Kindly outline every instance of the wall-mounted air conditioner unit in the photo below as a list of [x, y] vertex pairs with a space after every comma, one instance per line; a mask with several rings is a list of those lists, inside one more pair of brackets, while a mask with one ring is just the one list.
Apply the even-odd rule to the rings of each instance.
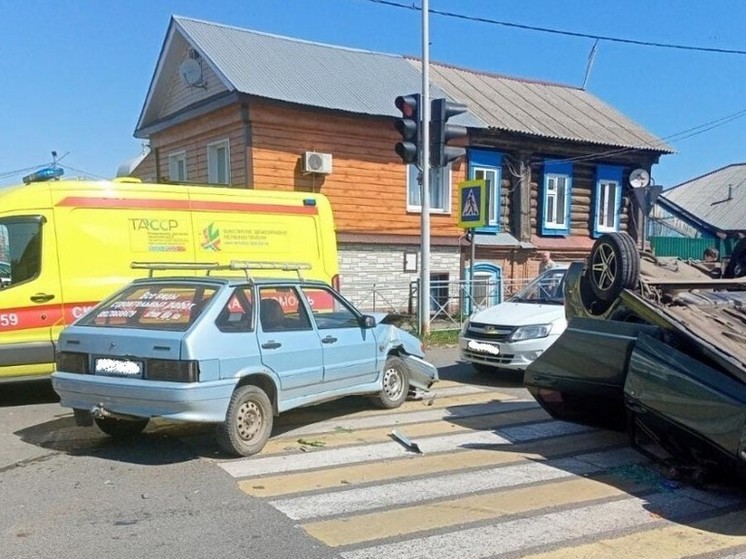
[[302, 160], [302, 172], [305, 173], [332, 174], [332, 154], [315, 152], [304, 152]]

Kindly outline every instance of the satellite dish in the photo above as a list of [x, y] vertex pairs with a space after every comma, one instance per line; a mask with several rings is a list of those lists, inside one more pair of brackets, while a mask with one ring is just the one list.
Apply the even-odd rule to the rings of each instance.
[[630, 185], [634, 188], [642, 188], [647, 187], [650, 181], [650, 175], [646, 170], [641, 168], [637, 168], [630, 173], [629, 180]]
[[202, 69], [198, 60], [190, 58], [186, 58], [181, 64], [179, 68], [180, 75], [187, 85], [192, 86], [197, 86], [202, 84]]

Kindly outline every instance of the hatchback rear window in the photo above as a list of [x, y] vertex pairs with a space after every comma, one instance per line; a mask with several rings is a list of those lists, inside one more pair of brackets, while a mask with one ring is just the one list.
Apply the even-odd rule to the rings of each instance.
[[133, 285], [93, 309], [80, 320], [78, 324], [88, 326], [147, 329], [153, 330], [186, 331], [201, 313], [216, 292], [215, 288], [191, 284], [174, 284], [164, 285], [159, 284], [147, 285]]

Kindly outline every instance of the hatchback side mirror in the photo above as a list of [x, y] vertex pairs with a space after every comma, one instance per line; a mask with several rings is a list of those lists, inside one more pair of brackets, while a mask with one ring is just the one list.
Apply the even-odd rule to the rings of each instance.
[[362, 327], [367, 329], [374, 328], [376, 325], [376, 320], [373, 316], [367, 315], [363, 315], [361, 319], [361, 325]]

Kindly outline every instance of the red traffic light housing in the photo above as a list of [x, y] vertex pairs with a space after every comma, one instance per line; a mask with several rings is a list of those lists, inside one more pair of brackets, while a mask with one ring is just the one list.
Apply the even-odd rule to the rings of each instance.
[[466, 148], [449, 146], [448, 142], [454, 139], [467, 136], [467, 130], [464, 126], [446, 123], [449, 118], [467, 112], [466, 105], [442, 99], [432, 99], [431, 106], [430, 163], [431, 167], [445, 167], [452, 161], [466, 154]]
[[408, 95], [400, 96], [395, 99], [395, 104], [402, 114], [402, 118], [398, 119], [394, 122], [394, 126], [403, 139], [395, 145], [395, 150], [405, 164], [417, 163], [420, 149], [420, 113], [421, 95], [417, 93]]

